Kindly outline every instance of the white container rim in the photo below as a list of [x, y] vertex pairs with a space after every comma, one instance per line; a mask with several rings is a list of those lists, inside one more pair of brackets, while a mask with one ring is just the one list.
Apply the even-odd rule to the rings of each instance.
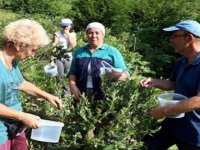
[[[170, 95], [175, 95], [180, 96], [186, 99], [189, 98], [181, 94], [177, 93], [170, 92], [166, 92], [161, 94], [158, 96], [158, 100], [159, 98], [162, 99], [167, 100], [163, 98], [163, 96]], [[176, 101], [175, 99], [174, 101]]]
[[42, 119], [40, 121], [41, 128], [43, 126], [52, 126], [63, 127], [64, 125], [64, 123], [55, 121], [48, 120]]
[[59, 73], [58, 72], [56, 64], [48, 64], [44, 66], [44, 70], [45, 72], [46, 73], [51, 76], [55, 76]]

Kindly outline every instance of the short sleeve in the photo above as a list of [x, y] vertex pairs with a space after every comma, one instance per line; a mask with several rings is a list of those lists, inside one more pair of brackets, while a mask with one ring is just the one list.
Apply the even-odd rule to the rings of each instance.
[[72, 64], [71, 62], [70, 70], [68, 74], [69, 75], [75, 75], [76, 73], [77, 68], [76, 64], [77, 56], [77, 50], [76, 50], [73, 55]]
[[119, 68], [123, 70], [124, 71], [129, 72], [129, 70], [125, 64], [123, 56], [121, 54], [118, 49], [114, 48], [112, 54], [113, 52], [113, 65], [115, 68]]

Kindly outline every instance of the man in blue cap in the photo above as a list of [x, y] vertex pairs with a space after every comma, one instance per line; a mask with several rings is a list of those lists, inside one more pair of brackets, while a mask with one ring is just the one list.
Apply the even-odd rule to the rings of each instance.
[[[146, 144], [148, 150], [166, 150], [172, 145], [176, 144], [179, 150], [200, 150], [200, 25], [198, 22], [190, 20], [186, 20], [180, 22], [173, 26], [162, 29], [166, 32], [170, 33], [170, 41], [173, 45], [177, 53], [184, 55], [178, 61], [171, 75], [170, 79], [166, 80], [157, 79], [149, 78], [145, 78], [140, 81], [140, 85], [145, 88], [153, 88], [151, 87], [159, 88], [163, 90], [172, 90], [189, 98], [176, 104], [164, 106], [164, 107], [153, 108], [150, 112], [151, 116], [158, 119], [166, 117], [161, 124], [161, 129], [153, 135], [145, 139]], [[169, 116], [173, 115], [185, 112], [185, 116], [181, 118], [168, 118]]]

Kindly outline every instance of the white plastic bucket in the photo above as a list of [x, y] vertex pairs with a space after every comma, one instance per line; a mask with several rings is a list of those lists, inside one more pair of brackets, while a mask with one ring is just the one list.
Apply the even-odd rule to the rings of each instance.
[[[187, 97], [183, 95], [176, 93], [164, 93], [158, 96], [158, 100], [159, 104], [161, 107], [166, 106], [171, 104], [175, 104], [183, 100], [187, 99]], [[169, 118], [180, 118], [185, 116], [185, 113], [179, 113], [181, 114], [173, 115], [174, 116], [169, 116]]]
[[47, 120], [41, 119], [40, 124], [42, 126], [36, 129], [32, 129], [31, 135], [31, 139], [44, 142], [53, 143], [57, 143], [59, 140], [62, 128], [65, 125], [61, 122], [59, 122]]
[[54, 64], [47, 64], [44, 68], [45, 73], [46, 73], [50, 76], [57, 76], [58, 74], [57, 66]]

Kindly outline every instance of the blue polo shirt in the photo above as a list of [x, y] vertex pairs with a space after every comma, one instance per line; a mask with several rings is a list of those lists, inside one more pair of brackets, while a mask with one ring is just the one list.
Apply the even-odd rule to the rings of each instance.
[[[196, 58], [193, 60], [191, 64], [188, 64], [188, 61], [186, 57], [183, 57], [178, 61], [176, 66], [171, 76], [170, 80], [174, 82], [175, 82], [175, 92], [186, 96], [189, 98], [197, 95], [200, 91], [200, 54], [198, 54]], [[199, 109], [194, 111], [186, 113], [185, 112], [185, 117], [177, 119], [172, 119], [168, 118], [164, 120], [164, 124], [166, 124], [170, 125], [168, 128], [177, 138], [187, 143], [198, 146], [200, 147], [200, 111]]]
[[100, 67], [102, 67], [101, 61], [105, 61], [111, 65], [115, 68], [119, 68], [123, 70], [128, 72], [129, 70], [126, 66], [125, 64], [122, 56], [118, 49], [115, 48], [107, 44], [103, 44], [102, 46], [93, 53], [90, 52], [89, 45], [87, 45], [77, 49], [74, 54], [71, 66], [69, 73], [69, 75], [75, 75], [77, 79], [76, 83], [80, 91], [83, 92], [86, 90], [87, 78], [88, 69], [88, 65], [91, 61], [91, 70], [93, 85], [93, 87], [95, 91], [99, 91], [100, 89]]

